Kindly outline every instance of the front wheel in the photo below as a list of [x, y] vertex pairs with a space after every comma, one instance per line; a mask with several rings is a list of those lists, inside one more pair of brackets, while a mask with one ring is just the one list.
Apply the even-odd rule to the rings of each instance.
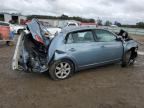
[[130, 65], [134, 64], [135, 60], [135, 58], [132, 58], [131, 54], [132, 56], [132, 51], [130, 50], [126, 52], [123, 57], [122, 62], [122, 67], [126, 67]]
[[74, 66], [72, 62], [68, 60], [58, 60], [60, 61], [55, 61], [55, 62], [51, 64], [49, 71], [50, 77], [54, 80], [61, 80], [65, 79], [69, 77], [73, 74], [74, 70]]

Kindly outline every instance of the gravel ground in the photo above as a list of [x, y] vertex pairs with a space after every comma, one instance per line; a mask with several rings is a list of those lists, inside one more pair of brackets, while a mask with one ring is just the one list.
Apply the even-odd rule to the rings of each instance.
[[[139, 55], [135, 65], [127, 68], [121, 68], [120, 64], [115, 64], [86, 70], [78, 72], [70, 78], [62, 81], [52, 81], [47, 74], [30, 73], [26, 73], [18, 71], [11, 71], [11, 61], [14, 51], [14, 46], [7, 47], [1, 44], [0, 47], [0, 108], [58, 108], [144, 108], [144, 55]], [[144, 52], [144, 45], [141, 45], [139, 49], [142, 52]], [[139, 38], [134, 38], [139, 40], [144, 39], [144, 37]]]

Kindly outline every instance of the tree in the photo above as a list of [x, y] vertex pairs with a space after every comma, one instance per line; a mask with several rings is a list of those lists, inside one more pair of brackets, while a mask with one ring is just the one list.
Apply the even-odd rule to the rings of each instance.
[[95, 23], [95, 20], [93, 19], [89, 19], [89, 22]]
[[68, 20], [74, 20], [82, 22], [91, 23], [95, 23], [95, 20], [93, 19], [89, 19], [76, 16], [70, 17], [66, 15], [62, 14], [61, 16], [51, 16], [37, 15], [31, 15], [27, 16], [27, 19], [30, 20], [34, 18], [43, 19], [55, 19]]
[[113, 23], [107, 20], [105, 23], [105, 26], [111, 26], [112, 24]]
[[97, 20], [97, 24], [101, 26], [102, 25], [102, 21], [103, 20], [99, 19]]
[[140, 22], [136, 23], [136, 26], [140, 28], [144, 28], [144, 22]]

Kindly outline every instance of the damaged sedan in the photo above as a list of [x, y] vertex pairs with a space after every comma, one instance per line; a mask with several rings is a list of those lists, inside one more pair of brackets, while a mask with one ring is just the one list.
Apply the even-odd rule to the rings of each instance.
[[126, 67], [134, 63], [135, 59], [136, 59], [137, 55], [138, 44], [132, 39], [128, 39], [126, 40], [120, 36], [117, 35], [107, 30], [101, 29], [99, 29], [93, 26], [86, 26], [70, 27], [62, 29], [59, 33], [55, 33], [55, 35], [50, 37], [50, 33], [43, 29], [45, 28], [45, 27], [41, 25], [39, 21], [35, 19], [34, 19], [29, 23], [27, 25], [27, 30], [26, 30], [20, 35], [16, 46], [14, 55], [12, 63], [12, 69], [15, 70], [22, 70], [28, 72], [37, 72], [39, 73], [48, 72], [50, 76], [53, 80], [58, 80], [65, 79], [71, 76], [75, 72], [83, 69], [90, 68], [95, 66], [99, 66], [118, 62], [121, 62], [122, 67]]

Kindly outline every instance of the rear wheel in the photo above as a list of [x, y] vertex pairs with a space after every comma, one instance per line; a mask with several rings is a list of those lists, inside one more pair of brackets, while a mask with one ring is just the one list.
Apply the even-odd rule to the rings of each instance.
[[53, 63], [52, 64], [50, 67], [49, 71], [50, 77], [54, 80], [62, 80], [68, 78], [73, 74], [74, 70], [74, 66], [72, 62], [68, 60], [58, 60], [60, 61], [56, 61]]

